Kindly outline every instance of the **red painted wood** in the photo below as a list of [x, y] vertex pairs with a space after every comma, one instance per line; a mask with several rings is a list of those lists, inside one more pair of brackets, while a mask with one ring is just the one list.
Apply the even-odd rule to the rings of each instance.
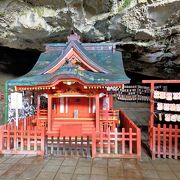
[[141, 131], [138, 127], [137, 130], [137, 135], [135, 140], [137, 144], [137, 159], [140, 160], [141, 160]]
[[28, 126], [27, 131], [27, 150], [30, 150], [30, 126]]
[[96, 131], [99, 131], [100, 130], [99, 117], [99, 95], [96, 95]]
[[40, 113], [40, 95], [38, 95], [37, 98], [37, 118], [39, 121]]
[[151, 83], [150, 87], [151, 91], [150, 98], [150, 126], [152, 127], [154, 123], [154, 83]]
[[157, 132], [156, 136], [157, 134], [157, 153], [158, 155], [156, 156], [160, 157], [161, 151], [161, 128], [159, 123], [158, 125]]
[[111, 152], [111, 143], [110, 138], [111, 140], [110, 133], [110, 128], [107, 128], [107, 133], [108, 141], [107, 139], [108, 147], [108, 154], [112, 153]]
[[7, 127], [7, 150], [10, 150], [10, 124], [8, 124]]
[[95, 158], [96, 156], [96, 133], [94, 130], [92, 133], [92, 158]]
[[168, 151], [169, 149], [168, 156], [170, 158], [172, 158], [172, 132], [173, 134], [172, 129], [172, 125], [170, 125], [169, 128], [169, 137], [168, 135], [169, 139], [168, 142], [169, 140], [168, 144], [169, 143]]
[[48, 94], [48, 132], [51, 132], [52, 128], [52, 95], [50, 94]]
[[34, 130], [34, 149], [36, 152], [38, 147], [37, 146], [37, 125]]
[[[152, 127], [156, 129], [156, 127], [154, 127], [154, 101], [153, 96], [154, 88], [154, 84], [179, 84], [180, 82], [180, 80], [144, 80], [141, 82], [146, 83], [150, 83], [151, 85], [151, 92], [150, 111], [150, 118], [148, 130], [149, 131], [148, 138], [149, 145], [152, 152], [152, 158], [155, 159], [155, 155], [157, 155], [159, 158], [162, 154], [164, 159], [165, 158], [167, 157], [170, 158], [175, 157], [173, 158], [178, 158], [180, 155], [180, 153], [178, 153], [178, 133], [180, 133], [180, 129], [179, 131], [178, 127], [176, 131], [176, 125], [173, 129], [171, 124], [168, 129], [164, 123], [163, 128], [160, 128], [160, 125], [158, 125], [157, 132], [156, 131], [152, 131]], [[154, 142], [154, 137], [156, 137], [157, 135], [157, 145], [155, 140]], [[157, 149], [157, 152], [154, 152], [154, 149]]]
[[125, 154], [125, 128], [122, 128], [122, 154]]
[[[22, 152], [24, 149], [24, 133], [23, 126], [21, 126], [20, 131], [20, 139], [21, 137], [20, 142], [21, 147], [20, 148]], [[14, 139], [15, 141], [15, 138]]]
[[[31, 154], [37, 154], [44, 155], [44, 149], [43, 149], [35, 151], [37, 150], [33, 147], [39, 146], [37, 140], [34, 138], [36, 137], [41, 141], [40, 144], [42, 144], [43, 148], [44, 148], [44, 142], [45, 134], [43, 133], [44, 129], [43, 127], [39, 130], [35, 130], [35, 128], [28, 126], [27, 130], [25, 129], [23, 123], [20, 123], [21, 126], [17, 127], [16, 128], [15, 123], [10, 123], [7, 125], [2, 125], [1, 127], [2, 139], [1, 137], [2, 142], [2, 146], [1, 153], [8, 154], [24, 154], [22, 153]], [[41, 134], [43, 134], [43, 137], [41, 137]], [[9, 134], [7, 133], [10, 132]], [[19, 144], [19, 148], [18, 146]]]
[[68, 125], [62, 125], [60, 128], [60, 137], [62, 137], [69, 136], [67, 137], [71, 136], [73, 137], [77, 136], [81, 136], [83, 135], [82, 132], [82, 125], [80, 124], [70, 124]]
[[152, 127], [152, 133], [153, 131], [152, 136], [152, 159], [154, 160], [155, 159], [156, 151], [156, 128], [154, 127]]
[[132, 154], [132, 143], [133, 145], [132, 136], [132, 128], [129, 128], [129, 154]]
[[104, 136], [103, 135], [103, 131], [100, 131], [100, 152], [103, 153], [104, 152], [103, 147], [103, 142]]
[[142, 83], [159, 83], [164, 84], [162, 83], [166, 84], [175, 83], [180, 83], [180, 80], [143, 80]]
[[167, 124], [163, 124], [163, 158], [166, 158], [166, 153], [167, 151], [166, 152], [167, 147], [166, 144], [167, 138], [166, 125]]
[[[174, 134], [175, 134], [174, 139], [174, 155], [175, 159], [177, 159], [178, 151], [178, 127], [179, 126], [175, 125]], [[180, 133], [180, 130], [179, 131]], [[180, 135], [179, 136], [180, 138]]]
[[14, 147], [15, 151], [17, 147], [17, 129], [15, 125], [14, 127]]

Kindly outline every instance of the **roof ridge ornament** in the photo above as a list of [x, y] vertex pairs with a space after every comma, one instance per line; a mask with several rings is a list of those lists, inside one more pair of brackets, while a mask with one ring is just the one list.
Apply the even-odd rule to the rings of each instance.
[[77, 32], [76, 34], [72, 28], [71, 33], [68, 37], [67, 35], [68, 42], [72, 41], [76, 41], [80, 42], [80, 35], [77, 34]]

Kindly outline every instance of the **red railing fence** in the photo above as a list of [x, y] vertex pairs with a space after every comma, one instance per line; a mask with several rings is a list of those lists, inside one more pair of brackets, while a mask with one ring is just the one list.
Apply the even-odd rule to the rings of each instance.
[[36, 127], [31, 126], [27, 126], [25, 129], [23, 125], [18, 127], [14, 124], [16, 123], [8, 123], [8, 124], [0, 126], [0, 153], [5, 154], [31, 154], [44, 155], [45, 135], [45, 131], [44, 127], [38, 128], [40, 127], [34, 126]]
[[94, 131], [92, 134], [92, 157], [113, 157], [132, 158], [136, 158], [140, 160], [141, 156], [141, 132], [139, 128], [126, 116], [124, 112], [120, 111], [120, 120], [124, 127], [120, 129], [120, 133], [115, 127], [114, 131], [112, 131], [109, 126], [107, 130], [108, 131], [102, 132], [104, 131], [96, 132]]
[[175, 125], [174, 127], [171, 125], [170, 124], [168, 128], [166, 124], [164, 124], [161, 128], [161, 126], [159, 123], [157, 127], [154, 126], [149, 129], [149, 143], [150, 149], [152, 153], [152, 159], [155, 159], [156, 157], [161, 158], [159, 157], [167, 158], [171, 158], [178, 159], [180, 156], [180, 129], [178, 129], [178, 125]]

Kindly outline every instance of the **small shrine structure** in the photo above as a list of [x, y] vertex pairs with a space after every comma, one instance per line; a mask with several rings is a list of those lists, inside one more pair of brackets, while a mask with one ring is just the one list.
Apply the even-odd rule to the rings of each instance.
[[[16, 113], [10, 107], [11, 102], [10, 93], [14, 92], [18, 92], [22, 93], [22, 100], [26, 99], [26, 102], [23, 101], [23, 109], [18, 111], [19, 115], [18, 128], [13, 127], [9, 127], [9, 129], [15, 128], [15, 135], [14, 139], [21, 140], [16, 133], [20, 128], [22, 132], [27, 131], [27, 133], [21, 134], [22, 140], [29, 132], [29, 136], [36, 137], [34, 142], [38, 142], [36, 133], [41, 129], [39, 140], [41, 152], [44, 151], [42, 143], [48, 144], [49, 138], [51, 141], [51, 153], [53, 153], [53, 148], [59, 144], [56, 150], [59, 151], [61, 136], [64, 144], [67, 136], [70, 143], [70, 147], [74, 144], [78, 146], [78, 137], [87, 137], [88, 144], [92, 144], [92, 156], [96, 156], [97, 153], [96, 148], [99, 140], [104, 143], [103, 139], [106, 135], [97, 133], [109, 133], [109, 139], [105, 138], [109, 143], [109, 148], [108, 153], [111, 153], [110, 132], [117, 132], [118, 123], [123, 125], [123, 119], [127, 119], [124, 124], [129, 123], [126, 127], [129, 133], [128, 125], [133, 124], [130, 132], [129, 139], [131, 142], [130, 149], [126, 157], [135, 157], [132, 148], [135, 144], [136, 153], [140, 159], [140, 131], [125, 115], [120, 117], [120, 110], [113, 110], [113, 100], [112, 89], [122, 88], [131, 81], [126, 75], [124, 70], [121, 52], [117, 51], [114, 43], [81, 43], [79, 34], [73, 33], [68, 37], [68, 42], [63, 44], [59, 43], [49, 44], [45, 44], [45, 52], [42, 52], [37, 62], [30, 72], [19, 78], [6, 82], [6, 111], [5, 122], [11, 124], [16, 121], [12, 115]], [[30, 140], [19, 144], [14, 140], [13, 148], [18, 149], [21, 145], [21, 153], [27, 153], [31, 146]], [[118, 143], [123, 140], [123, 149], [120, 155], [125, 154], [125, 143], [128, 139], [125, 135], [115, 137], [122, 140], [117, 140], [114, 153], [119, 154]], [[9, 140], [4, 141], [4, 149], [11, 149]], [[103, 151], [103, 143], [101, 149], [101, 154]], [[39, 149], [35, 145], [34, 144], [35, 150]], [[72, 143], [72, 137], [76, 137]], [[36, 134], [31, 136], [32, 131]], [[28, 127], [32, 130], [28, 132]], [[96, 138], [101, 136], [101, 140]], [[26, 146], [26, 152], [23, 147]], [[46, 147], [48, 152], [48, 145]], [[80, 144], [83, 144], [81, 140]]]
[[[141, 82], [145, 83], [149, 83], [150, 85], [150, 114], [148, 130], [148, 143], [149, 147], [152, 157], [153, 160], [157, 158], [170, 158], [179, 159], [180, 157], [180, 87], [179, 89], [180, 80], [144, 80]], [[166, 89], [159, 89], [156, 87], [160, 85], [166, 85]]]

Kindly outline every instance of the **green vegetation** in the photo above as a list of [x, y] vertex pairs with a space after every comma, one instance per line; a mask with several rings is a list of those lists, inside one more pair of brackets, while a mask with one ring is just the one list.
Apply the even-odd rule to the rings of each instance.
[[5, 14], [2, 12], [0, 12], [0, 17], [4, 17]]
[[5, 89], [4, 90], [5, 86], [5, 85], [0, 83], [0, 91], [4, 93]]
[[131, 4], [132, 0], [122, 0], [122, 2], [120, 6], [119, 7], [119, 12], [124, 10], [126, 8]]
[[123, 4], [123, 8], [125, 8], [129, 6], [132, 0], [124, 0]]

